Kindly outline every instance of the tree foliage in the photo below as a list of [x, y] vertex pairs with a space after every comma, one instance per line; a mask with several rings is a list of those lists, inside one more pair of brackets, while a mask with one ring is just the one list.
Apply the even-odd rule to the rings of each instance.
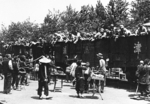
[[44, 19], [44, 22], [41, 27], [41, 33], [44, 35], [51, 34], [56, 32], [60, 30], [59, 23], [60, 14], [59, 11], [55, 11], [54, 13], [51, 11], [49, 11], [49, 12]]
[[71, 5], [67, 6], [65, 11], [61, 12], [57, 11], [53, 11], [53, 12], [49, 10], [48, 14], [45, 17], [43, 22], [39, 28], [38, 24], [33, 23], [28, 20], [21, 22], [14, 23], [14, 22], [11, 23], [8, 28], [3, 28], [0, 34], [0, 38], [4, 40], [13, 41], [20, 37], [24, 37], [28, 40], [35, 40], [39, 37], [48, 37], [53, 36], [53, 34], [59, 31], [59, 32], [63, 32], [77, 35], [77, 32], [88, 32], [86, 33], [95, 32], [99, 32], [101, 28], [109, 29], [110, 24], [114, 24], [115, 26], [120, 25], [128, 26], [131, 30], [131, 26], [134, 26], [134, 24], [140, 22], [144, 22], [144, 20], [150, 19], [150, 1], [148, 0], [134, 0], [132, 3], [132, 8], [130, 12], [130, 18], [134, 18], [133, 19], [129, 19], [129, 14], [128, 7], [129, 3], [125, 0], [110, 0], [108, 6], [104, 7], [100, 0], [98, 0], [96, 6], [86, 5], [81, 6], [81, 10], [80, 11], [76, 11]]
[[35, 35], [38, 35], [39, 32], [36, 32], [40, 30], [39, 29], [38, 25], [33, 23], [28, 20], [27, 20], [23, 22], [18, 22], [16, 23], [12, 22], [11, 25], [10, 24], [7, 30], [6, 28], [2, 30], [4, 36], [5, 36], [4, 40], [7, 41], [16, 41], [18, 38], [23, 37], [27, 40], [30, 40], [34, 37], [39, 37]]
[[136, 24], [139, 23], [149, 22], [146, 20], [150, 20], [150, 1], [148, 0], [136, 0], [131, 3], [132, 7], [131, 11], [131, 15], [134, 20], [134, 21]]
[[60, 23], [62, 23], [61, 26], [63, 30], [67, 30], [68, 32], [73, 33], [79, 29], [77, 29], [78, 25], [77, 25], [79, 22], [78, 10], [77, 12], [75, 9], [73, 9], [71, 5], [70, 5], [66, 7], [66, 11], [63, 12], [61, 16], [61, 18], [62, 22]]
[[109, 21], [107, 22], [114, 24], [115, 25], [119, 24], [123, 24], [124, 22], [128, 17], [128, 11], [127, 13], [128, 7], [128, 2], [127, 2], [124, 0], [110, 0], [110, 1], [107, 7], [107, 12], [109, 17]]

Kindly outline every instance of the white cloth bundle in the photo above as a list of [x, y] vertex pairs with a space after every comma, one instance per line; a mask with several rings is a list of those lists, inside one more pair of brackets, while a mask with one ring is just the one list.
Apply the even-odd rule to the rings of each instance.
[[91, 75], [92, 79], [99, 80], [104, 80], [104, 75], [98, 74], [94, 74], [94, 73]]

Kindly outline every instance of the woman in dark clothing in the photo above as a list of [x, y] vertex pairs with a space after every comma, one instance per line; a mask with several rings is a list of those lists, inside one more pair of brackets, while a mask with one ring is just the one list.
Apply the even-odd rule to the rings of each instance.
[[150, 70], [149, 59], [145, 59], [144, 61], [144, 65], [143, 69], [144, 69], [146, 73], [145, 74], [143, 77], [143, 78], [145, 81], [143, 84], [145, 83], [144, 88], [145, 95], [144, 93], [145, 97], [146, 96], [150, 94]]
[[3, 72], [2, 65], [3, 59], [1, 55], [0, 58], [0, 76], [2, 80], [3, 78], [2, 74]]
[[49, 98], [49, 91], [48, 84], [49, 80], [48, 82], [50, 74], [49, 67], [51, 60], [45, 57], [43, 57], [43, 58], [39, 60], [40, 64], [38, 74], [38, 93], [40, 100], [42, 97], [42, 92], [44, 87], [44, 93], [46, 96], [46, 98]]
[[19, 71], [21, 78], [21, 83], [20, 81], [21, 85], [27, 84], [26, 77], [26, 68], [27, 66], [25, 62], [26, 60], [26, 58], [23, 54], [20, 58], [20, 64], [19, 62], [20, 67]]
[[147, 96], [150, 92], [150, 88], [149, 90], [150, 86], [149, 88], [150, 84], [150, 80], [149, 76], [150, 74], [150, 70], [149, 59], [145, 59], [144, 62], [144, 66], [143, 66], [140, 68], [138, 70], [136, 74], [138, 74], [139, 78], [139, 88], [141, 89], [139, 89], [141, 93], [141, 96]]
[[19, 66], [18, 57], [15, 57], [13, 61], [13, 73], [12, 74], [13, 78], [12, 85], [13, 89], [18, 89], [19, 79]]
[[81, 94], [81, 98], [84, 90], [84, 75], [83, 70], [86, 69], [81, 66], [81, 61], [78, 61], [77, 64], [78, 65], [75, 71], [76, 83], [76, 89], [78, 97], [80, 97], [79, 93]]
[[90, 76], [91, 72], [90, 63], [88, 61], [86, 64], [86, 69], [84, 73], [85, 83], [85, 93], [88, 93], [89, 87], [89, 81], [88, 80]]
[[9, 94], [11, 91], [11, 86], [12, 72], [13, 68], [12, 63], [11, 56], [12, 55], [8, 54], [7, 54], [5, 59], [4, 57], [4, 60], [2, 64], [3, 66], [2, 65], [3, 70], [4, 78], [5, 76], [4, 81], [4, 94]]

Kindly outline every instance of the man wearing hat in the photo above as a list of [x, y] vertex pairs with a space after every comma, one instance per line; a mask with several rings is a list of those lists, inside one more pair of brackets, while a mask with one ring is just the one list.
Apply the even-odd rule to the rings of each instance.
[[[102, 53], [98, 53], [97, 56], [97, 57], [99, 60], [99, 70], [97, 71], [101, 72], [99, 73], [105, 76], [105, 74], [107, 71], [105, 63], [105, 60], [103, 58], [103, 54]], [[104, 86], [105, 80], [103, 81], [101, 81], [101, 93], [105, 92], [104, 91]]]
[[139, 87], [139, 90], [141, 94], [140, 96], [143, 96], [144, 93], [143, 93], [145, 89], [144, 87], [143, 80], [144, 79], [146, 79], [144, 77], [145, 73], [144, 75], [145, 70], [144, 69], [144, 61], [142, 60], [140, 60], [138, 67], [137, 65], [137, 70], [135, 74], [136, 74], [137, 78], [137, 82]]
[[49, 67], [51, 60], [47, 58], [44, 56], [43, 57], [43, 58], [39, 60], [40, 65], [39, 68], [38, 77], [39, 81], [38, 88], [38, 93], [40, 100], [42, 97], [42, 90], [44, 86], [44, 93], [46, 96], [46, 98], [49, 98], [49, 92], [48, 83], [48, 79], [50, 75]]

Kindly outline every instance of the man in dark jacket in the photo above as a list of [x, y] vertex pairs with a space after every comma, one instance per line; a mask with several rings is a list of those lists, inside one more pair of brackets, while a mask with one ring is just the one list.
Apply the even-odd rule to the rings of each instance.
[[[13, 63], [13, 71], [12, 75], [13, 79], [12, 83], [13, 89], [18, 89], [19, 79], [19, 66], [18, 57], [14, 57], [14, 59], [12, 63]], [[15, 85], [16, 85], [16, 86], [15, 87]]]
[[[144, 61], [141, 60], [138, 66], [137, 67], [136, 75], [138, 79], [137, 79], [137, 81], [139, 85], [139, 91], [140, 91], [142, 97], [143, 96], [143, 84], [141, 84], [142, 81], [141, 81], [141, 79], [143, 75], [144, 70], [143, 70], [143, 66], [144, 66]], [[143, 71], [143, 72], [142, 72]]]
[[1, 79], [3, 79], [2, 72], [3, 74], [2, 62], [3, 62], [3, 58], [0, 54], [0, 75]]
[[150, 87], [150, 76], [149, 78], [150, 74], [150, 70], [149, 59], [145, 59], [144, 62], [144, 66], [140, 65], [139, 66], [139, 67], [136, 73], [138, 75], [139, 79], [139, 87], [141, 94], [141, 96], [147, 96], [150, 92], [149, 85]]
[[38, 75], [39, 82], [38, 87], [38, 93], [40, 100], [42, 97], [42, 90], [44, 86], [44, 93], [46, 96], [46, 98], [49, 98], [49, 94], [48, 81], [50, 75], [49, 68], [49, 67], [51, 60], [46, 58], [47, 57], [43, 57], [43, 58], [39, 60], [40, 63]]
[[13, 68], [12, 63], [11, 56], [12, 55], [8, 54], [7, 54], [5, 59], [4, 57], [4, 60], [2, 64], [3, 64], [3, 73], [5, 78], [4, 81], [4, 93], [6, 94], [10, 93], [11, 89], [11, 84], [12, 72]]

